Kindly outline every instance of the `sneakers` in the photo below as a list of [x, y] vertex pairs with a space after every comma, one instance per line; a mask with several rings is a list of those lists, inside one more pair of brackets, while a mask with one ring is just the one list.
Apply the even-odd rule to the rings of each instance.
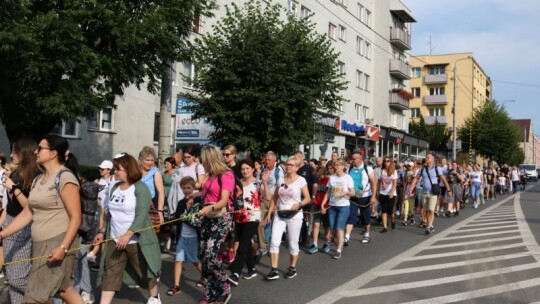
[[315, 254], [314, 253], [318, 252], [318, 248], [316, 244], [314, 244], [309, 248], [308, 252], [311, 254]]
[[257, 272], [256, 274], [255, 269], [252, 269], [252, 270], [248, 272], [248, 273], [243, 276], [243, 278], [248, 280], [253, 278], [257, 276]]
[[150, 297], [147, 302], [147, 304], [160, 304], [162, 303], [160, 299], [159, 295], [159, 293], [157, 298], [153, 297]]
[[335, 259], [340, 259], [342, 255], [342, 253], [340, 252], [336, 252], [332, 257]]
[[295, 267], [289, 267], [287, 273], [285, 274], [285, 278], [289, 279], [293, 278], [297, 276], [297, 272]]
[[349, 239], [348, 238], [344, 238], [344, 246], [349, 246]]
[[421, 228], [427, 228], [427, 224], [426, 223], [422, 221], [420, 225]]
[[268, 253], [267, 249], [260, 248], [258, 251], [259, 251], [259, 255], [262, 256], [266, 255]]
[[386, 233], [387, 232], [387, 228], [382, 228], [384, 229], [380, 230], [380, 233]]
[[370, 242], [370, 237], [366, 236], [365, 235], [361, 242], [362, 244], [366, 244]]
[[174, 286], [167, 291], [167, 295], [172, 296], [176, 295], [181, 293], [180, 289], [178, 285], [172, 285]]
[[[330, 245], [329, 243], [325, 243], [322, 248], [321, 251], [321, 252], [326, 253], [328, 253], [330, 250]], [[345, 246], [348, 246], [348, 239], [346, 242], [347, 245]]]
[[236, 286], [238, 286], [238, 284], [239, 276], [237, 274], [233, 274], [229, 276], [228, 276], [227, 280], [232, 284]]
[[200, 288], [204, 288], [205, 284], [205, 279], [201, 277], [201, 278], [196, 284], [196, 286]]
[[397, 223], [393, 222], [391, 224], [391, 229], [395, 229], [396, 228], [396, 224]]
[[426, 229], [425, 234], [428, 235], [434, 233], [435, 231], [433, 227], [429, 227], [427, 228]]
[[446, 211], [445, 216], [449, 218], [452, 217], [452, 212], [448, 211]]
[[272, 269], [265, 277], [266, 280], [275, 280], [279, 279], [279, 273], [276, 269]]
[[436, 217], [439, 217], [439, 212], [437, 211], [435, 211], [434, 214]]

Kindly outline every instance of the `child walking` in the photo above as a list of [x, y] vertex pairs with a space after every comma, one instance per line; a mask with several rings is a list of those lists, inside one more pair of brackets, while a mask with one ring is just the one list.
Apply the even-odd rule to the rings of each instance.
[[412, 226], [414, 222], [415, 193], [412, 191], [410, 191], [414, 177], [411, 170], [410, 174], [405, 175], [405, 190], [403, 194], [404, 198], [404, 203], [403, 209], [404, 219], [402, 223], [405, 227], [408, 223], [409, 220]]
[[[178, 237], [176, 248], [176, 252], [174, 270], [174, 286], [167, 291], [168, 296], [173, 296], [181, 293], [180, 288], [180, 280], [183, 262], [192, 263], [200, 273], [202, 271], [201, 264], [198, 259], [199, 237], [198, 238], [199, 232], [197, 228], [193, 226], [194, 223], [187, 221], [178, 221], [176, 224], [176, 233]], [[190, 176], [185, 176], [180, 181], [180, 186], [184, 194], [184, 198], [178, 202], [178, 205], [176, 209], [175, 218], [179, 218], [189, 214], [198, 213], [202, 201], [201, 197], [197, 197], [193, 198], [192, 195], [195, 189], [195, 180]]]

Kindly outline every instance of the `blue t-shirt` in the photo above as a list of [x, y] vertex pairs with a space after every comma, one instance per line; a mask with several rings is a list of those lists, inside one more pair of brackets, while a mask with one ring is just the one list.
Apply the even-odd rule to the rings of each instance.
[[416, 172], [417, 176], [421, 174], [422, 175], [417, 178], [421, 178], [423, 194], [431, 194], [431, 190], [432, 188], [431, 184], [436, 184], [440, 181], [439, 180], [437, 176], [438, 175], [442, 173], [440, 168], [439, 168], [435, 165], [433, 165], [430, 169], [426, 166], [425, 166], [421, 168]]
[[158, 170], [158, 168], [154, 167], [151, 169], [150, 169], [148, 173], [143, 177], [142, 177], [141, 181], [146, 184], [150, 192], [152, 200], [154, 198], [156, 194], [154, 182], [154, 176]]

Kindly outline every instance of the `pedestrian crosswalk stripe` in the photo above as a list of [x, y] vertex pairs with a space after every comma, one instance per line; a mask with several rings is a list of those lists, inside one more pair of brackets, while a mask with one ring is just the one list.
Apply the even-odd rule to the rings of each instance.
[[[488, 226], [500, 225], [502, 223], [500, 222], [491, 222], [487, 223], [483, 222], [473, 222], [475, 223], [470, 223], [464, 226], [464, 227], [471, 228], [479, 227]], [[518, 223], [513, 223], [513, 220], [512, 222], [508, 221], [503, 223], [512, 224], [516, 224]]]
[[508, 218], [496, 219], [479, 219], [475, 220], [475, 223], [494, 222], [498, 223], [501, 222], [515, 221], [516, 219], [515, 215], [513, 216], [509, 216]]
[[516, 223], [512, 223], [514, 224], [503, 225], [495, 227], [481, 227], [474, 229], [463, 229], [468, 227], [462, 227], [458, 230], [461, 231], [469, 231], [490, 230], [499, 229], [516, 227], [518, 224]]
[[518, 235], [519, 236], [514, 236], [501, 238], [484, 240], [478, 241], [479, 240], [460, 242], [447, 244], [439, 245], [431, 245], [428, 249], [449, 248], [458, 246], [473, 245], [479, 244], [490, 243], [496, 241], [505, 241], [518, 239], [522, 239], [522, 237]]
[[[349, 291], [345, 297], [353, 297], [369, 295], [381, 293], [385, 293], [389, 291], [406, 290], [413, 288], [432, 286], [451, 283], [468, 280], [483, 278], [495, 275], [499, 275], [526, 270], [540, 269], [540, 262], [533, 262], [531, 263], [483, 271], [452, 276], [434, 279], [410, 282], [405, 282], [397, 284], [380, 286], [378, 287], [365, 288], [357, 290]], [[434, 300], [429, 303], [439, 303]], [[536, 279], [540, 283], [540, 279]]]
[[[444, 240], [452, 240], [470, 238], [476, 237], [493, 236], [497, 236], [502, 234], [511, 233], [519, 233], [519, 230], [518, 230], [513, 230], [502, 233], [500, 232], [488, 232], [479, 234], [475, 234], [471, 235], [472, 234], [463, 235], [449, 236], [444, 238]], [[518, 227], [516, 227], [516, 229], [520, 228]]]

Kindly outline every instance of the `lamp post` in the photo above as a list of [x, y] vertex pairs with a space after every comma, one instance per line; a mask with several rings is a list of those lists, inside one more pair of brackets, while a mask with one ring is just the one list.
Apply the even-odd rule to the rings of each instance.
[[454, 61], [454, 67], [453, 71], [454, 75], [453, 92], [453, 101], [452, 112], [453, 116], [452, 133], [452, 155], [454, 160], [458, 159], [457, 158], [457, 148], [456, 115], [456, 97], [457, 93], [456, 86], [458, 74], [457, 73], [457, 64], [459, 61], [471, 59], [470, 55], [468, 57], [460, 59]]

